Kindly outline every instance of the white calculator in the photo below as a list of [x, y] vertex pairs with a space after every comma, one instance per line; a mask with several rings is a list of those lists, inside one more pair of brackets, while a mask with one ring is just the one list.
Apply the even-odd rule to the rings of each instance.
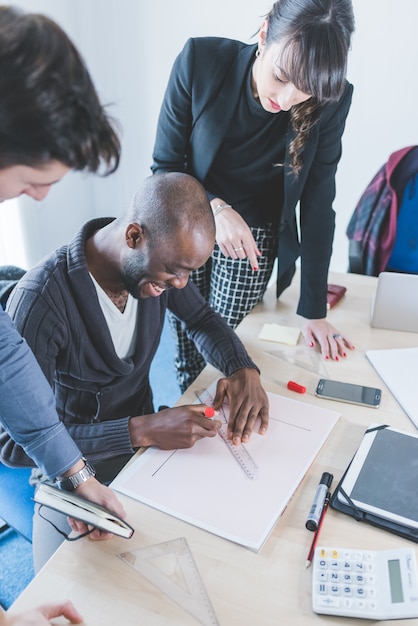
[[380, 620], [418, 617], [418, 604], [417, 569], [414, 549], [408, 548], [376, 551], [326, 547], [316, 547], [313, 562], [312, 595], [313, 609], [315, 613]]

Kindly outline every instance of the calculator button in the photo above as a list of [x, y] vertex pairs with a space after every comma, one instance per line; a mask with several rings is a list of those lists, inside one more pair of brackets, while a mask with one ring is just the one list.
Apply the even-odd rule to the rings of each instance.
[[331, 585], [331, 593], [334, 595], [340, 595], [340, 587], [337, 585]]
[[327, 567], [327, 561], [323, 559], [321, 559], [318, 564], [321, 569], [326, 569]]
[[355, 576], [355, 582], [360, 585], [361, 585], [365, 583], [365, 579], [363, 575], [359, 574]]
[[358, 551], [354, 552], [354, 559], [357, 561], [362, 561], [363, 557], [363, 553]]
[[322, 582], [326, 582], [328, 578], [328, 576], [327, 572], [323, 571], [319, 571], [321, 572], [318, 572], [317, 579]]
[[330, 575], [331, 582], [333, 582], [335, 583], [340, 581], [340, 574], [337, 572], [333, 571], [332, 573], [331, 571], [331, 577]]
[[345, 571], [351, 571], [352, 567], [351, 563], [348, 561], [344, 561], [342, 566]]
[[321, 597], [317, 599], [317, 603], [318, 607], [325, 607], [328, 609], [335, 609], [339, 607], [340, 605], [340, 599], [339, 599], [335, 597], [331, 597], [327, 596], [329, 597]]
[[330, 564], [331, 569], [339, 569], [339, 562], [337, 561], [331, 561]]
[[344, 595], [347, 596], [351, 596], [352, 594], [352, 588], [349, 586], [344, 586], [342, 590]]
[[321, 559], [323, 559], [327, 557], [327, 552], [325, 548], [321, 548], [319, 551], [319, 557], [320, 555]]
[[365, 591], [364, 587], [355, 587], [354, 590], [355, 595], [358, 597], [360, 596], [364, 596], [366, 592]]
[[365, 610], [367, 605], [366, 606], [366, 602], [363, 600], [356, 600], [353, 605], [358, 610]]
[[337, 559], [339, 558], [339, 554], [338, 550], [333, 549], [331, 552], [331, 556], [333, 559]]
[[322, 594], [326, 594], [327, 592], [327, 585], [323, 583], [319, 583], [318, 588], [317, 586], [318, 592], [318, 593]]

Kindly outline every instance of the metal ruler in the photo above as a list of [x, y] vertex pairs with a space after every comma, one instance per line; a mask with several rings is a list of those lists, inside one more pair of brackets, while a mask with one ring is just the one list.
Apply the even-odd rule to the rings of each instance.
[[[227, 437], [227, 425], [228, 421], [223, 406], [220, 410], [223, 420], [223, 422], [218, 432], [221, 437], [234, 458], [249, 479], [253, 480], [257, 477], [258, 467], [254, 460], [243, 443], [236, 445]], [[196, 395], [200, 403], [212, 406], [213, 402], [213, 398], [209, 391], [206, 390], [196, 394]]]
[[117, 555], [150, 582], [169, 598], [194, 617], [197, 621], [205, 626], [219, 626], [219, 623], [187, 542], [186, 538], [182, 537], [170, 541], [153, 545], [130, 552], [122, 553]]

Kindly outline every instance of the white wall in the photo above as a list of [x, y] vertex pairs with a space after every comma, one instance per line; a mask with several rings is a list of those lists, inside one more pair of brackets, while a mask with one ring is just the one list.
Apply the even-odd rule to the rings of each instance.
[[[273, 2], [264, 0], [168, 0], [83, 0], [15, 0], [16, 4], [27, 10], [44, 12], [54, 18], [72, 37], [86, 60], [102, 100], [111, 104], [109, 111], [120, 121], [123, 131], [123, 153], [121, 165], [117, 173], [106, 179], [84, 174], [71, 174], [52, 190], [46, 200], [36, 204], [30, 199], [21, 202], [24, 244], [27, 253], [27, 264], [31, 265], [52, 249], [70, 238], [81, 223], [92, 216], [115, 215], [129, 202], [140, 181], [150, 174], [151, 157], [157, 116], [172, 62], [189, 36], [214, 35], [233, 37], [249, 42]], [[355, 86], [354, 98], [344, 137], [342, 158], [337, 177], [337, 196], [334, 206], [337, 213], [337, 228], [331, 269], [344, 272], [347, 268], [346, 225], [361, 192], [372, 176], [393, 150], [418, 142], [418, 125], [416, 119], [417, 86], [416, 81], [418, 3], [413, 0], [353, 0], [356, 22], [348, 76]], [[19, 258], [8, 258], [7, 262], [19, 264]]]

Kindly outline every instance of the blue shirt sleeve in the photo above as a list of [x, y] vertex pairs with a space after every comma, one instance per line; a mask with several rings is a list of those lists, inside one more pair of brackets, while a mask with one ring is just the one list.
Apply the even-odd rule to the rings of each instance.
[[[81, 458], [81, 452], [59, 419], [55, 409], [55, 400], [52, 390], [27, 344], [17, 331], [7, 313], [0, 309], [0, 423], [12, 438], [47, 476], [54, 477], [68, 470]], [[0, 450], [1, 460], [8, 464], [13, 464], [16, 449], [12, 447], [11, 454], [5, 455], [4, 449]]]

